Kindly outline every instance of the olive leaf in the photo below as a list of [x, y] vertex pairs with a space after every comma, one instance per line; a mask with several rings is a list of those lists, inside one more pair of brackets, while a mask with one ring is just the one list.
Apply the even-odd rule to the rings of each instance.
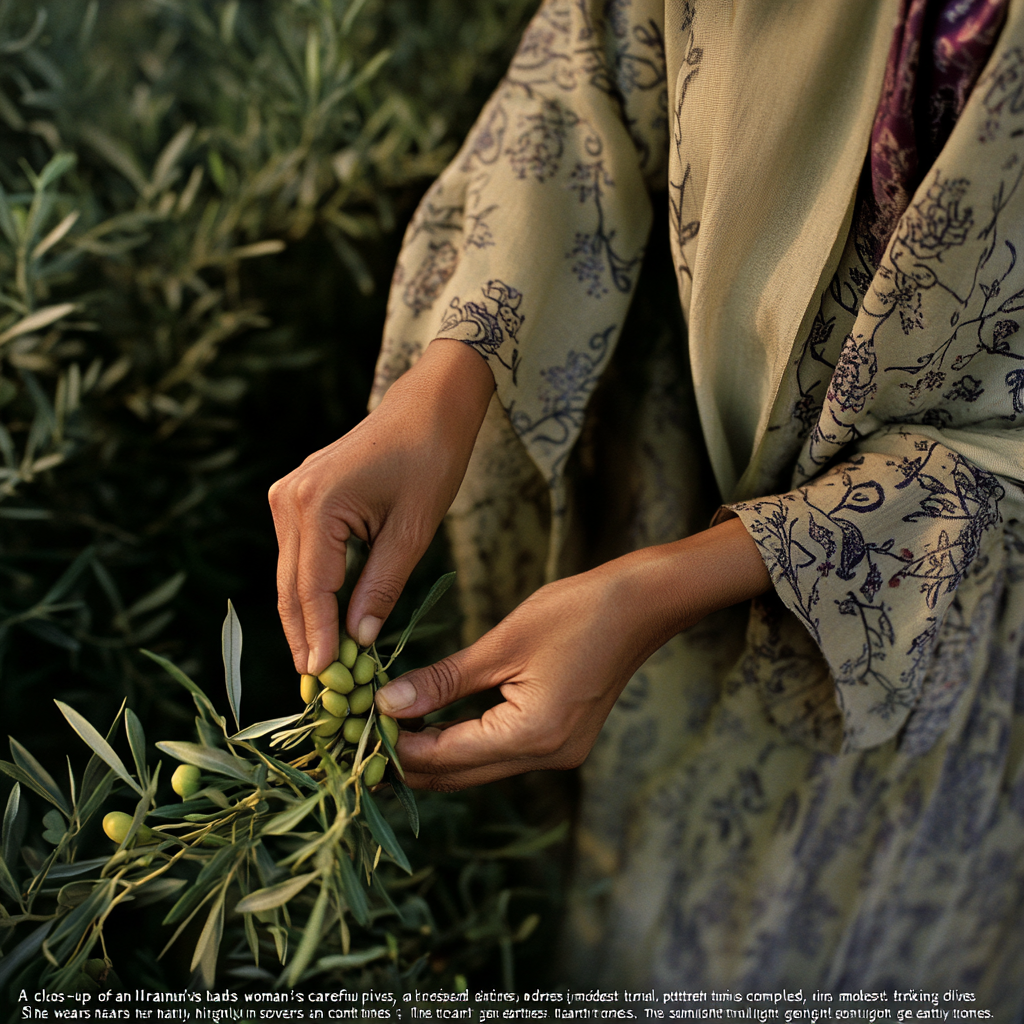
[[234, 716], [237, 729], [241, 730], [240, 717], [240, 709], [242, 689], [240, 665], [242, 649], [242, 632], [238, 617], [229, 599], [227, 613], [222, 628], [222, 654], [225, 672], [225, 681], [230, 705]]
[[0, 963], [0, 991], [3, 991], [9, 981], [17, 970], [29, 961], [39, 950], [54, 926], [54, 921], [50, 920], [44, 923], [25, 938], [16, 946], [4, 955]]
[[192, 695], [200, 714], [206, 716], [209, 720], [223, 729], [225, 720], [216, 711], [212, 703], [202, 689], [183, 672], [169, 660], [159, 655], [145, 649], [141, 649], [140, 653], [154, 661], [168, 672], [168, 674], [188, 690]]
[[63, 794], [52, 777], [26, 748], [13, 738], [9, 736], [10, 748], [16, 763], [21, 770], [29, 775], [36, 785], [29, 786], [48, 799], [70, 818], [70, 811]]
[[227, 738], [233, 742], [249, 740], [261, 737], [271, 732], [289, 725], [297, 721], [302, 717], [301, 713], [256, 723], [237, 733]]
[[447, 592], [454, 580], [456, 575], [453, 571], [438, 579], [431, 588], [423, 602], [412, 615], [409, 621], [388, 661], [384, 666], [385, 671], [387, 670], [403, 650], [420, 619], [427, 615], [441, 597]]
[[213, 748], [194, 743], [177, 741], [161, 741], [156, 744], [158, 749], [184, 763], [194, 765], [205, 771], [209, 771], [245, 782], [252, 782], [252, 769], [246, 761]]
[[286, 903], [300, 892], [314, 879], [318, 876], [319, 872], [313, 872], [294, 877], [278, 884], [255, 891], [242, 898], [234, 908], [236, 913], [252, 913], [268, 910]]
[[128, 707], [125, 712], [125, 726], [136, 769], [140, 780], [145, 784], [148, 780], [148, 770], [145, 759], [145, 735], [142, 724], [135, 713]]
[[269, 755], [260, 753], [261, 758], [296, 786], [318, 792], [319, 788], [318, 784], [307, 775], [292, 766]]
[[[313, 957], [320, 942], [329, 896], [328, 880], [324, 878], [321, 883], [321, 889], [303, 932], [301, 941], [283, 979], [285, 984], [291, 987], [295, 986]], [[348, 861], [343, 855], [340, 859]]]
[[225, 896], [230, 877], [225, 882], [210, 911], [194, 951], [190, 969], [198, 972], [204, 988], [213, 988], [215, 982], [217, 957], [223, 932]]
[[14, 866], [17, 861], [17, 852], [18, 842], [16, 836], [16, 827], [21, 804], [21, 786], [16, 781], [9, 795], [2, 822], [2, 841], [0, 841], [0, 858], [9, 866]]
[[87, 719], [64, 702], [55, 699], [55, 704], [75, 731], [97, 756], [113, 770], [115, 774], [140, 796], [143, 796], [143, 789], [128, 772], [120, 758], [103, 737]]
[[391, 827], [380, 812], [368, 790], [364, 789], [361, 795], [361, 805], [365, 821], [371, 833], [376, 841], [408, 874], [412, 874], [412, 869], [407, 857], [397, 840]]
[[318, 787], [318, 792], [297, 804], [289, 810], [281, 813], [272, 818], [262, 829], [262, 835], [281, 835], [290, 832], [322, 802], [323, 796]]
[[346, 902], [356, 921], [363, 926], [367, 925], [369, 920], [369, 907], [364, 889], [348, 856], [342, 854], [337, 859], [341, 882]]
[[420, 829], [420, 818], [418, 806], [413, 792], [401, 777], [393, 774], [390, 780], [392, 789], [405, 811], [414, 837], [418, 838]]

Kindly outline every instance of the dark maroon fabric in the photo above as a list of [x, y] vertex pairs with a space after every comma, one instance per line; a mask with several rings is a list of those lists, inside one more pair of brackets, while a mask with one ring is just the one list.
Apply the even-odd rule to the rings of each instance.
[[858, 194], [857, 239], [869, 250], [863, 254], [877, 267], [897, 221], [909, 205], [910, 199], [938, 156], [994, 48], [1005, 17], [1008, 0], [901, 0], [901, 14], [891, 47], [881, 97], [873, 126], [870, 151]]

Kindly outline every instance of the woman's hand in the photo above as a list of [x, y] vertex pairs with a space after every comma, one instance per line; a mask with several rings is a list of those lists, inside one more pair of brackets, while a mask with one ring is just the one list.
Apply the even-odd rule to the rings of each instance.
[[585, 759], [617, 697], [638, 667], [673, 635], [711, 612], [764, 592], [771, 584], [758, 550], [737, 518], [684, 540], [636, 552], [579, 575], [544, 586], [474, 645], [432, 666], [401, 676], [377, 692], [378, 709], [396, 718], [420, 717], [470, 694], [498, 686], [505, 700], [477, 719], [401, 734], [398, 751], [410, 786], [451, 791], [535, 769], [575, 767]]
[[418, 363], [390, 388], [380, 405], [346, 436], [308, 457], [297, 469], [271, 486], [269, 497], [279, 544], [278, 606], [297, 672], [319, 674], [337, 655], [339, 633], [336, 594], [345, 580], [346, 541], [353, 535], [372, 545], [369, 557], [352, 595], [347, 616], [347, 631], [364, 646], [372, 643], [458, 491], [495, 384], [486, 363], [462, 342], [441, 339], [431, 343]]

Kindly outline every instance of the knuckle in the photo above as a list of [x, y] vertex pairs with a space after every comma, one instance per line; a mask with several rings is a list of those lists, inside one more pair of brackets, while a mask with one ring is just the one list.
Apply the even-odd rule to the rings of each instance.
[[396, 574], [388, 572], [374, 574], [376, 575], [366, 583], [365, 592], [367, 598], [374, 608], [378, 609], [385, 608], [390, 610], [398, 600], [403, 590], [405, 581]]
[[460, 675], [458, 670], [451, 660], [446, 658], [425, 668], [420, 689], [425, 690], [434, 705], [446, 705], [459, 690]]

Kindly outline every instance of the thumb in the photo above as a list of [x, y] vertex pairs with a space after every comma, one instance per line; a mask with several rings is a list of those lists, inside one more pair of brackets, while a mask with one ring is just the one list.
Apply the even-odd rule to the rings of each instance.
[[398, 718], [420, 717], [446, 706], [461, 698], [487, 689], [494, 685], [491, 675], [483, 661], [471, 646], [427, 667], [410, 672], [390, 682], [376, 692], [376, 704], [381, 713]]
[[356, 639], [360, 646], [367, 647], [376, 641], [382, 625], [393, 609], [413, 570], [429, 544], [430, 536], [423, 540], [413, 536], [413, 531], [392, 526], [392, 520], [387, 520], [372, 545], [367, 561], [354, 588], [349, 604], [346, 620], [349, 635]]

